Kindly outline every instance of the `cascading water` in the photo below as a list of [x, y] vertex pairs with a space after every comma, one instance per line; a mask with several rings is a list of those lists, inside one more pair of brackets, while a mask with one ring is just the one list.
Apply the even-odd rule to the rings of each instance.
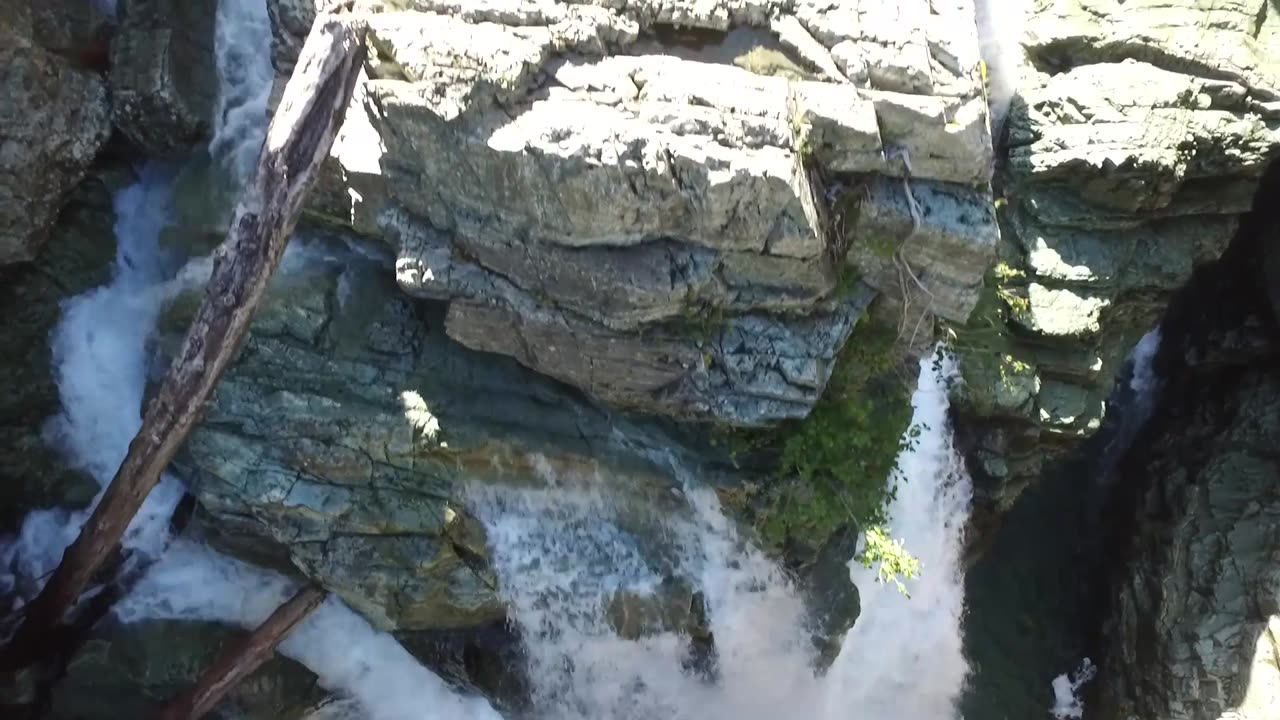
[[922, 360], [919, 386], [913, 397], [913, 423], [923, 429], [916, 445], [899, 459], [900, 483], [888, 513], [894, 533], [904, 538], [907, 547], [920, 561], [920, 577], [906, 581], [909, 597], [884, 584], [875, 582], [875, 571], [856, 566], [854, 578], [862, 596], [862, 615], [845, 640], [845, 649], [832, 671], [840, 671], [839, 699], [847, 707], [858, 707], [865, 717], [934, 720], [956, 717], [955, 704], [968, 674], [968, 664], [962, 649], [961, 619], [964, 608], [964, 588], [960, 562], [963, 534], [971, 507], [973, 486], [949, 431], [947, 385], [956, 372], [953, 358], [940, 354], [935, 358]]
[[[1131, 351], [1126, 361], [1129, 377], [1127, 384], [1118, 388], [1112, 399], [1113, 403], [1121, 408], [1120, 418], [1098, 463], [1097, 470], [1099, 487], [1107, 487], [1113, 480], [1113, 468], [1119, 459], [1129, 448], [1134, 438], [1150, 417], [1160, 381], [1154, 370], [1154, 361], [1160, 346], [1161, 330], [1158, 326], [1143, 336]], [[1061, 674], [1054, 678], [1051, 684], [1054, 700], [1051, 714], [1058, 720], [1080, 719], [1085, 711], [1081, 691], [1095, 677], [1097, 670], [1091, 659], [1086, 656], [1074, 672]], [[1096, 516], [1100, 513], [1105, 493], [1097, 493], [1090, 516]]]
[[[954, 370], [948, 358], [936, 369], [931, 359], [921, 363], [920, 387], [913, 398], [916, 423], [926, 428], [917, 445], [900, 457], [900, 489], [888, 512], [898, 533], [922, 562], [921, 576], [907, 581], [910, 599], [876, 580], [876, 573], [859, 566], [852, 571], [863, 597], [863, 612], [828, 673], [815, 676], [802, 601], [780, 570], [735, 532], [712, 491], [694, 486], [673, 461], [670, 465], [684, 485], [682, 508], [653, 510], [644, 517], [601, 490], [600, 479], [547, 476], [547, 488], [472, 487], [469, 504], [485, 523], [499, 576], [526, 644], [535, 716], [549, 720], [686, 720], [762, 720], [781, 717], [828, 719], [855, 717], [912, 720], [953, 720], [956, 701], [967, 673], [959, 635], [963, 595], [958, 559], [972, 488], [948, 433], [946, 380]], [[701, 594], [716, 652], [700, 668], [688, 638], [669, 628], [632, 641], [619, 637], [608, 613], [618, 594], [654, 596], [671, 576], [689, 579]]]

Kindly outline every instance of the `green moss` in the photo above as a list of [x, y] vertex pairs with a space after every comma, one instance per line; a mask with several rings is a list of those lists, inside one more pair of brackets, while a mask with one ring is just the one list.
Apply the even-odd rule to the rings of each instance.
[[777, 487], [773, 501], [760, 524], [765, 540], [774, 545], [795, 544], [817, 548], [833, 531], [850, 520], [865, 528], [885, 522], [884, 510], [894, 491], [887, 481], [904, 446], [911, 417], [910, 393], [893, 370], [899, 356], [895, 348], [896, 332], [891, 328], [864, 322], [849, 339], [823, 396], [807, 419], [785, 430], [778, 469], [792, 480]]
[[[921, 428], [911, 428], [910, 389], [896, 373], [901, 356], [895, 327], [864, 319], [848, 340], [837, 361], [824, 395], [807, 418], [767, 431], [721, 433], [721, 440], [746, 465], [769, 464], [774, 480], [722, 495], [726, 505], [745, 514], [768, 546], [781, 553], [791, 565], [806, 564], [833, 533], [852, 522], [864, 530], [884, 532], [886, 506], [895, 493], [892, 477], [899, 454], [913, 443]], [[864, 563], [881, 562], [881, 571], [895, 574], [912, 569], [910, 556], [903, 552], [886, 565], [884, 561], [892, 553], [863, 557]]]
[[873, 233], [861, 238], [861, 245], [866, 248], [874, 255], [883, 259], [887, 259], [892, 258], [902, 244], [902, 239], [893, 237], [885, 233]]

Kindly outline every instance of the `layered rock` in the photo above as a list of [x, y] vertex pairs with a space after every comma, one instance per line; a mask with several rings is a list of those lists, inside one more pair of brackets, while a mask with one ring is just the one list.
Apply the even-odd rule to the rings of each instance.
[[1254, 215], [1246, 219], [1239, 239], [1217, 265], [1199, 272], [1165, 318], [1166, 338], [1154, 370], [1164, 385], [1152, 417], [1118, 470], [1120, 489], [1110, 545], [1115, 564], [1102, 643], [1105, 661], [1099, 674], [1101, 717], [1196, 720], [1280, 718], [1280, 463], [1275, 447], [1280, 434], [1280, 317], [1269, 305], [1266, 290], [1280, 286], [1280, 274], [1263, 272], [1263, 259], [1280, 241], [1280, 223], [1272, 206], [1278, 173], [1272, 172]]
[[[974, 24], [968, 3], [930, 10], [922, 1], [890, 10], [823, 3], [728, 2], [707, 5], [678, 2], [563, 4], [533, 1], [366, 3], [364, 9], [411, 8], [371, 15], [372, 76], [358, 94], [312, 210], [315, 217], [386, 237], [397, 251], [397, 280], [413, 296], [450, 300], [446, 332], [471, 348], [503, 354], [625, 409], [756, 426], [806, 415], [827, 382], [835, 355], [875, 292], [921, 298], [929, 312], [962, 321], [972, 308], [997, 235], [990, 205], [991, 152], [973, 34], [953, 31]], [[277, 63], [286, 63], [310, 4], [276, 3]]]
[[1090, 2], [1031, 2], [1023, 42], [1028, 58], [1007, 123], [1007, 161], [1000, 175], [1003, 238], [983, 302], [966, 328], [956, 328], [968, 388], [960, 403], [961, 427], [977, 461], [980, 511], [991, 513], [1008, 506], [1048, 459], [1074, 446], [1101, 427], [1106, 398], [1125, 355], [1155, 323], [1173, 291], [1187, 281], [1194, 268], [1219, 256], [1229, 242], [1269, 160], [1280, 152], [1280, 111], [1275, 90], [1280, 79], [1280, 17], [1266, 0], [1230, 4], [1184, 1], [1105, 6]]
[[[669, 504], [672, 479], [643, 458], [645, 454], [669, 451], [668, 440], [622, 429], [630, 425], [507, 359], [470, 352], [445, 338], [443, 314], [401, 294], [386, 263], [368, 257], [369, 245], [317, 240], [292, 250], [258, 314], [241, 358], [222, 380], [200, 428], [191, 436], [179, 465], [217, 533], [214, 544], [244, 557], [311, 576], [383, 629], [416, 630], [478, 626], [504, 617], [505, 609], [488, 562], [484, 528], [466, 511], [463, 495], [467, 485], [545, 482], [549, 476], [593, 475], [603, 466], [642, 507]], [[176, 299], [167, 314], [162, 349], [175, 345], [200, 295], [193, 291]], [[632, 445], [625, 454], [616, 447], [615, 432]]]
[[0, 96], [5, 99], [0, 105], [0, 266], [35, 259], [57, 214], [63, 197], [83, 178], [89, 166], [109, 136], [110, 125], [106, 84], [95, 70], [80, 65], [78, 54], [59, 55], [41, 46], [39, 42], [60, 43], [78, 31], [47, 14], [33, 16], [25, 1], [0, 10]]

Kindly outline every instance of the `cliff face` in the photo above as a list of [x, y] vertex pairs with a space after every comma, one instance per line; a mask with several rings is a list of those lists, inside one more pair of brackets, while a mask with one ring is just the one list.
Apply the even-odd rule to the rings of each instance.
[[[876, 293], [929, 295], [928, 311], [963, 321], [972, 307], [997, 237], [990, 204], [991, 153], [970, 4], [899, 3], [897, 7], [745, 1], [713, 3], [558, 3], [436, 2], [365, 4], [364, 9], [405, 9], [371, 15], [374, 69], [351, 110], [328, 177], [313, 208], [315, 216], [386, 238], [397, 253], [397, 281], [412, 296], [448, 301], [447, 333], [467, 347], [501, 354], [625, 409], [744, 425], [762, 425], [806, 415], [827, 382], [835, 355]], [[294, 19], [307, 5], [276, 3], [278, 63], [297, 42]]]
[[1173, 291], [1186, 282], [1195, 268], [1221, 255], [1250, 204], [1263, 170], [1280, 149], [1280, 14], [1268, 0], [1228, 4], [1200, 1], [1103, 3], [1082, 1], [1030, 3], [1022, 43], [1027, 58], [1006, 123], [1006, 157], [998, 178], [1002, 239], [984, 297], [969, 324], [956, 330], [968, 388], [962, 399], [960, 423], [980, 475], [979, 511], [989, 517], [1007, 507], [1045, 464], [1097, 430], [1106, 411], [1105, 402], [1126, 352], [1154, 325]]
[[1280, 718], [1280, 456], [1275, 449], [1280, 430], [1280, 318], [1267, 297], [1280, 286], [1280, 276], [1263, 260], [1280, 249], [1280, 220], [1273, 206], [1280, 190], [1280, 174], [1273, 170], [1261, 191], [1254, 214], [1245, 218], [1239, 235], [1221, 261], [1198, 272], [1174, 303], [1163, 322], [1166, 340], [1154, 368], [1164, 385], [1150, 422], [1117, 470], [1121, 496], [1111, 519], [1116, 559], [1102, 644], [1100, 716], [1209, 720], [1221, 717]]
[[[224, 378], [200, 428], [193, 434], [178, 465], [199, 500], [215, 545], [267, 565], [295, 568], [331, 589], [376, 624], [387, 629], [418, 630], [481, 625], [505, 616], [488, 561], [483, 527], [467, 513], [463, 496], [467, 485], [526, 484], [600, 475], [617, 477], [617, 492], [635, 497], [636, 508], [660, 508], [673, 481], [644, 459], [645, 453], [680, 452], [674, 440], [661, 435], [644, 445], [645, 431], [503, 357], [473, 352], [447, 340], [443, 312], [407, 297], [394, 284], [389, 257], [378, 258], [368, 245], [348, 246], [341, 241], [301, 238], [279, 273], [255, 321], [244, 354]], [[175, 299], [164, 321], [161, 350], [175, 348], [201, 296], [195, 289]], [[629, 438], [625, 453], [615, 441], [615, 435]]]

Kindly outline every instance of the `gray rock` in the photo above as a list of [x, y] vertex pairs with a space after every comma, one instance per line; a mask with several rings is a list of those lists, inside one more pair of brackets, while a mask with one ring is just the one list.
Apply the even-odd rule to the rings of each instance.
[[[464, 3], [443, 1], [361, 5], [368, 10], [407, 9], [369, 15], [375, 56], [369, 80], [358, 93], [308, 212], [317, 220], [388, 238], [396, 252], [399, 284], [412, 295], [453, 301], [446, 330], [469, 347], [502, 353], [623, 407], [750, 426], [805, 416], [826, 382], [829, 361], [851, 321], [833, 300], [849, 235], [889, 232], [889, 227], [848, 227], [833, 199], [839, 189], [876, 175], [909, 176], [929, 195], [929, 221], [906, 256], [943, 315], [964, 318], [972, 307], [997, 234], [989, 214], [990, 141], [976, 73], [976, 43], [924, 43], [941, 56], [936, 96], [857, 88], [842, 76], [830, 48], [844, 42], [871, 42], [836, 29], [847, 18], [817, 6], [792, 11], [775, 2], [726, 2], [705, 7], [679, 3]], [[740, 319], [770, 329], [770, 347], [730, 351], [717, 361], [716, 329]], [[859, 271], [882, 290], [898, 272], [878, 262]], [[791, 68], [781, 75], [829, 79], [791, 81], [760, 64], [757, 50]], [[784, 37], [752, 46], [751, 27], [772, 28]], [[885, 194], [874, 201], [889, 214], [906, 206]], [[683, 36], [666, 28], [673, 21], [696, 29]]]
[[273, 32], [272, 54], [273, 64], [278, 72], [286, 75], [292, 72], [295, 63], [320, 7], [324, 4], [322, 0], [266, 0], [266, 5]]
[[174, 0], [119, 0], [120, 24], [111, 43], [110, 75], [112, 84], [111, 113], [115, 125], [149, 154], [157, 156], [176, 156], [209, 135], [217, 88], [216, 63], [214, 59], [214, 35], [217, 5], [216, 0], [195, 0], [187, 3]]
[[[917, 298], [939, 316], [959, 322], [965, 321], [976, 306], [984, 274], [989, 268], [999, 234], [994, 211], [982, 191], [923, 180], [904, 180], [879, 177], [848, 190], [857, 206], [852, 226], [846, 229], [850, 246], [847, 262], [861, 274], [862, 279], [877, 290], [894, 298]], [[916, 269], [908, 276], [903, 262]]]
[[0, 266], [34, 259], [66, 193], [85, 176], [86, 170], [106, 141], [110, 131], [106, 85], [95, 72], [75, 67], [67, 60], [37, 46], [21, 25], [13, 24], [6, 11], [0, 11], [0, 94], [6, 99], [0, 105]]
[[1142, 717], [1196, 720], [1227, 718], [1280, 719], [1280, 644], [1280, 497], [1280, 461], [1273, 447], [1280, 434], [1280, 380], [1274, 371], [1280, 361], [1280, 330], [1271, 314], [1264, 283], [1274, 283], [1279, 277], [1266, 278], [1258, 256], [1275, 238], [1274, 212], [1264, 199], [1252, 228], [1259, 235], [1238, 239], [1218, 266], [1200, 274], [1175, 303], [1165, 323], [1169, 333], [1156, 364], [1163, 386], [1153, 414], [1118, 469], [1124, 501], [1117, 521], [1131, 544], [1118, 546], [1109, 591], [1110, 605], [1103, 634], [1106, 660], [1099, 674], [1104, 718]]
[[[372, 245], [317, 240], [293, 247], [259, 311], [241, 357], [225, 375], [199, 429], [191, 437], [178, 464], [219, 535], [214, 543], [237, 554], [254, 545], [251, 560], [270, 563], [287, 562], [333, 591], [383, 629], [414, 630], [478, 626], [505, 616], [487, 556], [483, 528], [468, 514], [460, 496], [462, 483], [520, 483], [538, 477], [539, 467], [588, 475], [599, 462], [636, 485], [667, 489], [673, 481], [643, 457], [666, 447], [666, 440], [655, 440], [624, 451], [615, 447], [614, 430], [628, 424], [505, 358], [468, 352], [443, 336], [444, 317], [403, 295], [394, 285], [391, 268], [369, 255]], [[192, 291], [177, 297], [165, 314], [159, 350], [171, 352], [200, 296]]]

